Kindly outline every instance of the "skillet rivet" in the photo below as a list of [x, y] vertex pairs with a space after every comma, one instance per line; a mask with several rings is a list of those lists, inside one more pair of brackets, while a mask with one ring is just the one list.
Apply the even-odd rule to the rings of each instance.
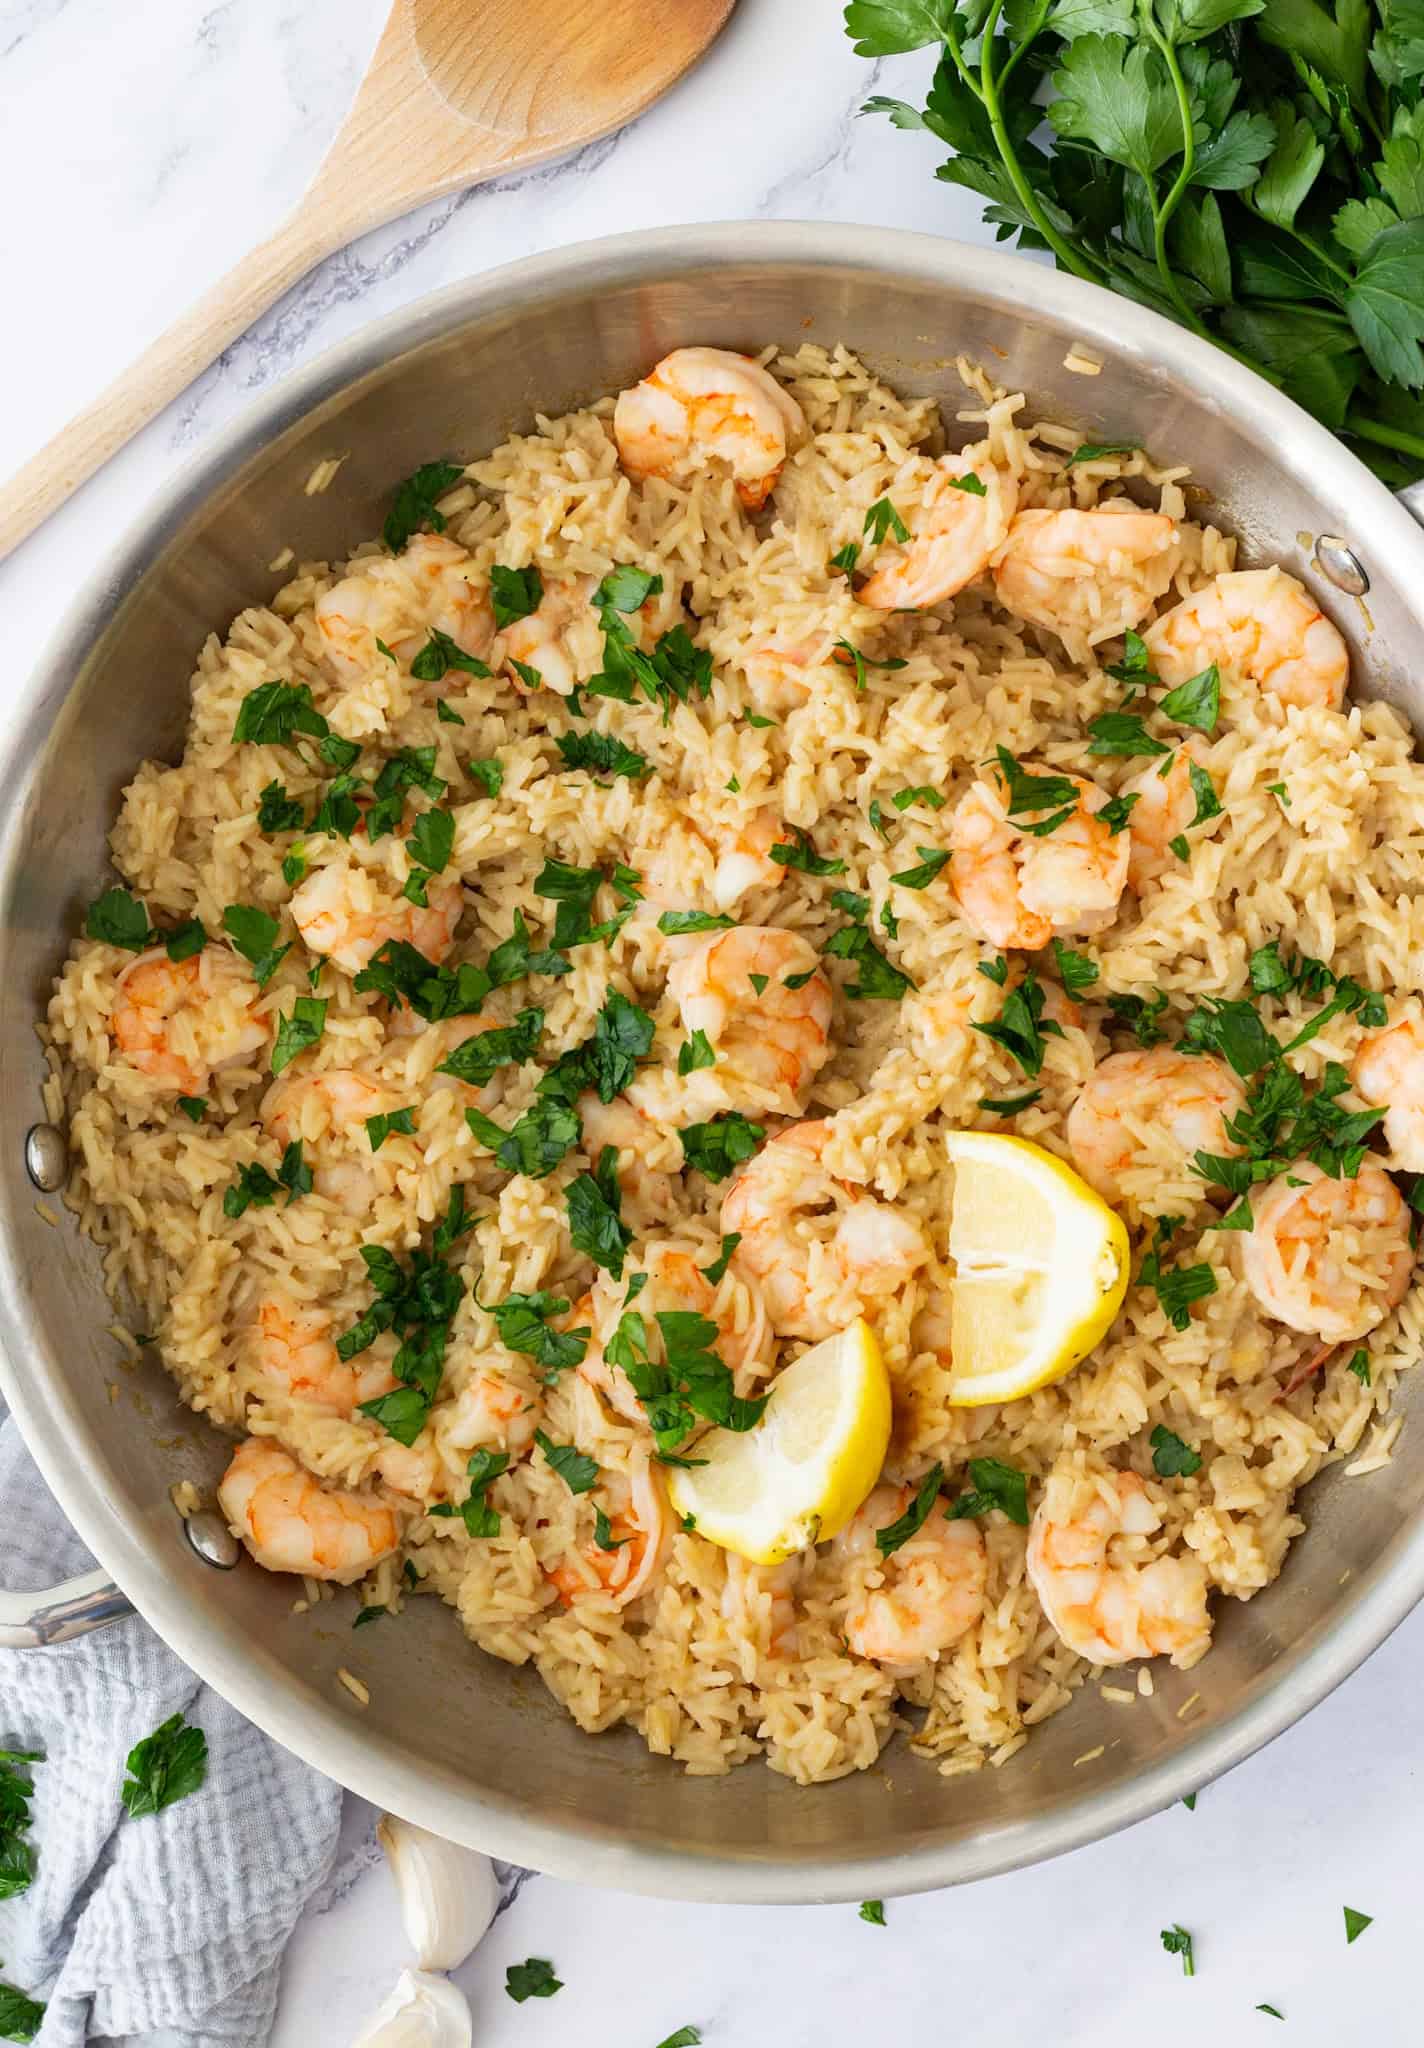
[[1346, 541], [1337, 536], [1325, 534], [1317, 537], [1314, 549], [1315, 564], [1333, 585], [1350, 595], [1363, 596], [1370, 590], [1370, 578], [1355, 552]]
[[220, 1515], [211, 1510], [200, 1510], [187, 1518], [184, 1525], [187, 1538], [196, 1555], [209, 1565], [222, 1570], [233, 1569], [239, 1560], [240, 1544]]
[[45, 1192], [56, 1192], [64, 1186], [67, 1176], [67, 1149], [63, 1133], [53, 1124], [41, 1122], [30, 1128], [24, 1142], [24, 1160], [27, 1172], [34, 1186]]

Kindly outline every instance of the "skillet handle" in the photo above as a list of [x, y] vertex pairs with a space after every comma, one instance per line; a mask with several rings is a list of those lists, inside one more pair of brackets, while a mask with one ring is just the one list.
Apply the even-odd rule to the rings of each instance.
[[20, 1592], [0, 1591], [0, 1650], [45, 1648], [77, 1638], [132, 1613], [134, 1608], [101, 1568], [49, 1588]]

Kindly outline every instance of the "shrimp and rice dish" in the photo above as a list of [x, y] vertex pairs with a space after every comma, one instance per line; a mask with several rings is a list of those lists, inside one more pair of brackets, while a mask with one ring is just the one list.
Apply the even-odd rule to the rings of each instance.
[[[871, 1765], [897, 1729], [946, 1774], [1003, 1762], [1104, 1666], [1192, 1665], [1209, 1650], [1214, 1617], [1272, 1582], [1303, 1523], [1296, 1492], [1327, 1463], [1387, 1464], [1395, 1379], [1421, 1350], [1410, 1193], [1424, 1164], [1423, 771], [1396, 711], [1351, 697], [1346, 642], [1284, 567], [1241, 568], [1186, 474], [1139, 450], [1096, 452], [961, 361], [958, 411], [895, 395], [842, 349], [676, 350], [624, 393], [396, 485], [384, 534], [340, 563], [310, 562], [201, 650], [182, 760], [138, 767], [110, 839], [118, 880], [91, 908], [47, 1009], [48, 1108], [72, 1142], [71, 1209], [103, 1251], [109, 1287], [198, 1411], [234, 1441], [217, 1500], [259, 1567], [293, 1576], [297, 1607], [349, 1586], [386, 1628], [413, 1597], [441, 1597], [481, 1651], [536, 1670], [583, 1730], [630, 1724], [653, 1752], [707, 1775], [754, 1757], [807, 1785]], [[950, 1241], [974, 1146], [1122, 1250], [1098, 1323], [1052, 1332], [1059, 1296], [1037, 1301], [1032, 1374], [1000, 1346], [993, 1381], [968, 1363], [984, 1335]], [[759, 1443], [799, 1360], [851, 1331], [888, 1390], [887, 1425], [846, 1424], [861, 1476], [756, 1557], [688, 1510], [722, 1446]], [[1003, 1237], [996, 1329], [1021, 1321], [1013, 1203], [985, 1225]]]

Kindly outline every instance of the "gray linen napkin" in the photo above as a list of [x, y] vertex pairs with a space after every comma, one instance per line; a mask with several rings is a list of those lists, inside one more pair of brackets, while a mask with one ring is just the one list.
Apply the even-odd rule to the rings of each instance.
[[[0, 1653], [0, 1747], [39, 1750], [29, 1838], [37, 1850], [35, 1882], [18, 1899], [0, 1903], [0, 1978], [49, 2003], [35, 2048], [73, 2048], [102, 2036], [157, 2046], [155, 2035], [186, 2048], [263, 2048], [274, 2016], [281, 1957], [294, 1924], [332, 1862], [340, 1819], [341, 1791], [255, 1729], [187, 1669], [136, 1616], [56, 1649]], [[93, 1562], [61, 1514], [0, 1403], [0, 1578], [7, 1588], [37, 1588], [93, 1567]], [[176, 1711], [205, 1731], [209, 1754], [207, 1780], [200, 1790], [156, 1815], [131, 1820], [119, 1799], [127, 1751]]]

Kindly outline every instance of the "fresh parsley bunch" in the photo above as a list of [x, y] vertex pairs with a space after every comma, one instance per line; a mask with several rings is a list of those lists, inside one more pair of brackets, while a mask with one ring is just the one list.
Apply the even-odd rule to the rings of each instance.
[[845, 22], [859, 54], [874, 58], [938, 43], [942, 52], [924, 110], [878, 96], [866, 103], [902, 128], [927, 128], [955, 152], [937, 175], [982, 195], [1000, 237], [1052, 252], [1059, 266], [1146, 304], [1229, 350], [1350, 440], [1387, 482], [1408, 481], [1424, 457], [1424, 0], [851, 0]]

